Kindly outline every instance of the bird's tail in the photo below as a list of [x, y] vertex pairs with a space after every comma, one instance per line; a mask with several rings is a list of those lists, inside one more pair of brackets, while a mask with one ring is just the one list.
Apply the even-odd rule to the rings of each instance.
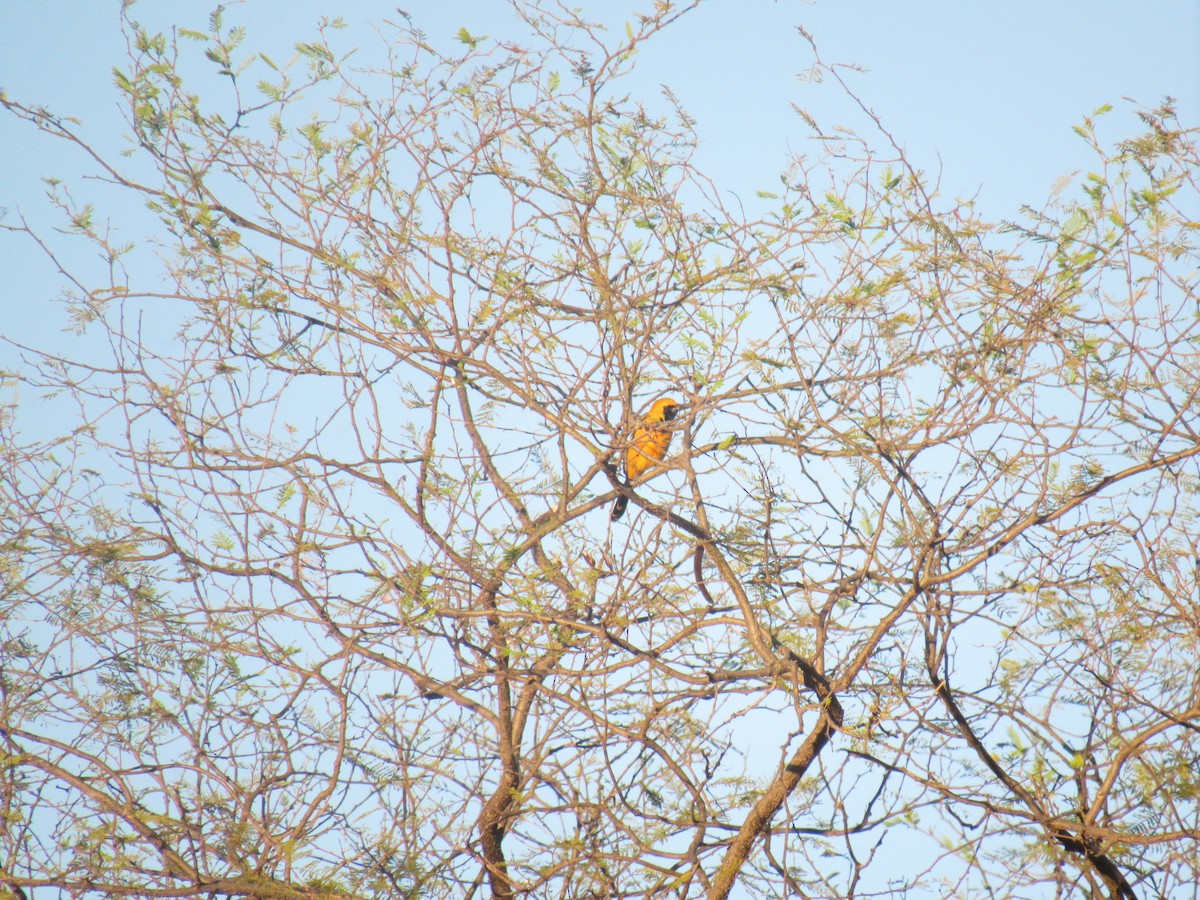
[[612, 510], [611, 517], [612, 521], [616, 521], [620, 519], [624, 513], [628, 505], [628, 498], [623, 495], [617, 497]]

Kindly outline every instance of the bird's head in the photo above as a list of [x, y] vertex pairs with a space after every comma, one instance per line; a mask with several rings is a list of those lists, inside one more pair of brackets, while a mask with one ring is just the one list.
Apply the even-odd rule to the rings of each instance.
[[684, 406], [674, 398], [667, 396], [656, 400], [652, 406], [647, 416], [647, 420], [652, 422], [663, 421], [673, 421]]

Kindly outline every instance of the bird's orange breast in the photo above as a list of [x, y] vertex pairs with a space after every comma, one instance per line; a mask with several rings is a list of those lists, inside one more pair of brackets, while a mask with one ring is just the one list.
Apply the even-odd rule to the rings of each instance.
[[626, 455], [626, 476], [631, 481], [640, 477], [643, 473], [665, 457], [671, 441], [671, 432], [656, 430], [643, 427], [637, 430]]

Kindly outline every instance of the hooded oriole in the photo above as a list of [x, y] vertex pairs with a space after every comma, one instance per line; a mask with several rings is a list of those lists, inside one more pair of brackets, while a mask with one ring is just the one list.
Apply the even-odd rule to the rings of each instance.
[[[673, 397], [663, 397], [655, 401], [634, 433], [625, 455], [625, 471], [628, 484], [632, 484], [646, 471], [665, 457], [672, 436], [670, 431], [665, 429], [663, 423], [673, 421], [681, 406]], [[615, 501], [612, 512], [612, 520], [617, 520], [622, 516], [628, 504], [627, 496], [619, 496]]]

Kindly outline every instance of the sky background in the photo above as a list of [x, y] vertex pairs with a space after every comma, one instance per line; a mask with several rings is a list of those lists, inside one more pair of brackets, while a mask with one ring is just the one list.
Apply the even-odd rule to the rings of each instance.
[[[975, 198], [984, 219], [1013, 218], [1022, 204], [1042, 206], [1059, 177], [1089, 167], [1093, 158], [1071, 127], [1104, 102], [1117, 106], [1100, 131], [1110, 142], [1140, 130], [1126, 96], [1150, 107], [1173, 95], [1184, 127], [1200, 125], [1200, 4], [1193, 0], [1010, 0], [1004, 3], [856, 0], [708, 0], [649, 44], [627, 89], [653, 99], [667, 83], [697, 122], [697, 165], [726, 193], [744, 198], [775, 187], [789, 154], [815, 152], [808, 129], [790, 108], [793, 103], [809, 109], [823, 125], [863, 123], [843, 93], [797, 77], [813, 64], [812, 48], [795, 31], [800, 24], [813, 36], [823, 60], [863, 67], [846, 77], [920, 169], [939, 176], [943, 195]], [[124, 149], [125, 123], [111, 69], [125, 66], [118, 0], [86, 0], [69, 4], [9, 1], [0, 35], [0, 86], [10, 98], [77, 118], [83, 133], [110, 154]], [[83, 198], [96, 197], [127, 240], [139, 239], [140, 202], [80, 181], [91, 169], [80, 150], [40, 134], [8, 114], [0, 114], [0, 224], [14, 225], [22, 217], [43, 230], [61, 222], [45, 203], [43, 176], [59, 177]], [[339, 15], [350, 26], [338, 38], [342, 45], [378, 53], [381, 41], [371, 24], [396, 15], [396, 5], [364, 0], [247, 0], [229, 5], [226, 20], [248, 28], [247, 48], [264, 49], [280, 62], [290, 58], [295, 42], [312, 38], [321, 17]], [[64, 311], [53, 301], [64, 285], [53, 266], [24, 235], [0, 232], [1, 300], [4, 336], [41, 345], [60, 339]], [[472, 34], [521, 39], [523, 33], [508, 4], [497, 0], [404, 0], [403, 8], [434, 42], [454, 47], [453, 36], [464, 25]], [[132, 16], [163, 30], [174, 24], [206, 31], [210, 3], [140, 0]], [[631, 13], [649, 6], [627, 0], [581, 0], [584, 11], [620, 29]], [[0, 368], [13, 365], [13, 349], [0, 345]], [[62, 244], [67, 255], [84, 242]]]
[[[1184, 127], [1200, 126], [1200, 0], [1007, 0], [988, 3], [941, 0], [708, 0], [648, 44], [626, 89], [652, 99], [666, 83], [696, 121], [697, 167], [728, 195], [750, 199], [756, 190], [772, 190], [790, 155], [818, 151], [791, 104], [809, 109], [824, 125], [862, 125], [862, 117], [840, 91], [797, 77], [813, 65], [812, 47], [795, 30], [798, 24], [812, 35], [824, 61], [863, 67], [845, 76], [919, 168], [939, 176], [946, 197], [974, 197], [985, 221], [1015, 217], [1023, 204], [1042, 206], [1060, 177], [1091, 166], [1094, 158], [1071, 128], [1103, 103], [1115, 104], [1100, 133], [1110, 143], [1142, 130], [1125, 96], [1151, 107], [1173, 95]], [[126, 145], [123, 100], [113, 84], [112, 67], [126, 67], [119, 0], [4, 0], [0, 38], [0, 88], [12, 99], [78, 119], [80, 131], [114, 158]], [[99, 215], [121, 227], [124, 241], [142, 238], [138, 226], [152, 222], [138, 199], [81, 179], [95, 169], [80, 149], [47, 137], [0, 110], [0, 225], [17, 225], [23, 217], [50, 238], [71, 266], [98, 264], [69, 254], [92, 251], [85, 242], [58, 239], [52, 230], [62, 220], [46, 203], [43, 177], [58, 177], [80, 197], [100, 200]], [[0, 337], [52, 351], [77, 339], [63, 336], [67, 315], [56, 299], [66, 285], [52, 263], [25, 235], [0, 230]], [[396, 4], [358, 0], [247, 0], [229, 5], [226, 22], [247, 27], [246, 48], [262, 49], [282, 63], [297, 41], [311, 40], [321, 17], [338, 15], [350, 25], [338, 38], [340, 46], [378, 49], [381, 40], [370, 24], [395, 15]], [[492, 38], [522, 38], [521, 26], [501, 0], [400, 0], [400, 4], [434, 42], [452, 48], [459, 28]], [[164, 30], [175, 24], [205, 32], [212, 4], [193, 0], [140, 0], [133, 16]], [[617, 31], [632, 12], [651, 5], [623, 0], [575, 0], [588, 15], [602, 16]], [[56, 434], [55, 406], [47, 404], [22, 417]], [[19, 349], [0, 340], [0, 370], [21, 366]], [[0, 385], [0, 404], [12, 395]]]

